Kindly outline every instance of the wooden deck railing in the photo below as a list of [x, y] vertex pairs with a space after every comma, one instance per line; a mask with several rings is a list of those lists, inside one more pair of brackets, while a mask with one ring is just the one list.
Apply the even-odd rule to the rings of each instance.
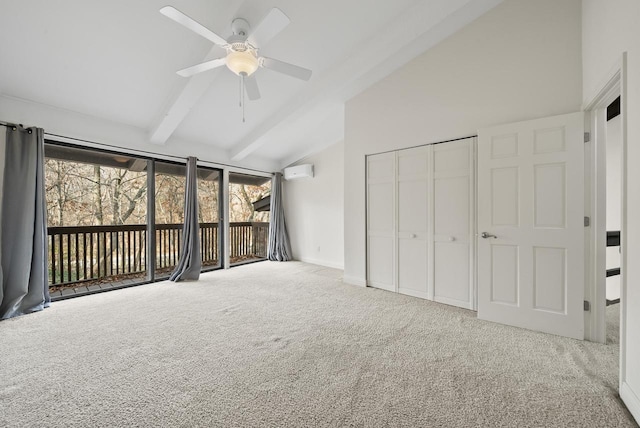
[[[64, 285], [125, 275], [142, 274], [147, 271], [147, 225], [108, 225], [104, 226], [48, 227], [49, 261], [49, 286]], [[230, 223], [230, 256], [232, 260], [257, 259], [266, 257], [268, 233], [268, 223], [244, 222]], [[177, 265], [182, 241], [182, 224], [157, 224], [156, 228], [156, 272], [165, 272]], [[218, 223], [200, 223], [200, 241], [203, 267], [219, 265], [219, 230]]]

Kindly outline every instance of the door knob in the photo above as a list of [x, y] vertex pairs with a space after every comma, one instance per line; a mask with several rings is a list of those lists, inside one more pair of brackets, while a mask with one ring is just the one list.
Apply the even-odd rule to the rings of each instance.
[[481, 235], [481, 237], [485, 239], [490, 238], [497, 238], [497, 236], [496, 235], [490, 234], [486, 232], [482, 232]]

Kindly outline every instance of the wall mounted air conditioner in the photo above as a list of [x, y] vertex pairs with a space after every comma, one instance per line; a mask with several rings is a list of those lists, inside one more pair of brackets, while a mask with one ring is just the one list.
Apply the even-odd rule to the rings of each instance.
[[314, 175], [313, 164], [305, 164], [289, 167], [284, 169], [284, 180], [291, 180], [303, 178], [312, 178]]

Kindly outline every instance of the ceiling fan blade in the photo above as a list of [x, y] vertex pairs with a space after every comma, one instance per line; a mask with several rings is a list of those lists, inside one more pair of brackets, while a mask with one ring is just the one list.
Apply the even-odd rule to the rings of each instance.
[[171, 6], [166, 6], [160, 9], [160, 13], [207, 39], [216, 44], [223, 46], [227, 44], [226, 40], [219, 36], [202, 25], [183, 13]]
[[254, 75], [249, 76], [244, 76], [244, 84], [246, 93], [249, 99], [253, 101], [254, 100], [260, 99], [261, 96], [259, 90], [256, 79], [255, 80]]
[[261, 60], [261, 65], [266, 68], [291, 76], [303, 80], [308, 81], [312, 75], [312, 71], [298, 66], [277, 60], [269, 58], [263, 57]]
[[274, 7], [254, 29], [248, 38], [249, 43], [256, 47], [261, 47], [279, 33], [290, 23], [290, 19], [279, 9]]
[[216, 68], [226, 64], [225, 58], [219, 58], [199, 64], [177, 71], [177, 74], [183, 77], [190, 77], [196, 74]]

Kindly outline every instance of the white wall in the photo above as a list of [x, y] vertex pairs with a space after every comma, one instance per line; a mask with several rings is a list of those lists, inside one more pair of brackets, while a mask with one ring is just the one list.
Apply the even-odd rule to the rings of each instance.
[[582, 99], [581, 64], [581, 0], [511, 0], [501, 4], [466, 27], [350, 101], [346, 104], [345, 146], [345, 282], [365, 285], [365, 155], [476, 134], [477, 129], [497, 124], [579, 111]]
[[300, 160], [293, 165], [310, 163], [314, 165], [314, 178], [285, 181], [283, 191], [286, 220], [292, 247], [293, 257], [298, 260], [320, 265], [343, 269], [344, 263], [344, 142], [339, 142], [316, 154]]
[[591, 100], [610, 76], [610, 71], [619, 65], [623, 52], [627, 52], [626, 94], [623, 94], [622, 103], [626, 105], [626, 130], [623, 122], [623, 137], [626, 131], [627, 149], [625, 161], [627, 165], [625, 180], [628, 186], [626, 210], [622, 213], [627, 222], [623, 237], [623, 261], [627, 286], [626, 295], [622, 294], [622, 308], [624, 344], [621, 348], [621, 367], [620, 394], [637, 421], [640, 421], [640, 341], [638, 337], [640, 330], [640, 262], [640, 205], [640, 194], [637, 190], [640, 182], [640, 170], [637, 166], [640, 162], [640, 89], [640, 26], [638, 22], [640, 15], [640, 2], [636, 0], [583, 0], [583, 84], [585, 101]]

